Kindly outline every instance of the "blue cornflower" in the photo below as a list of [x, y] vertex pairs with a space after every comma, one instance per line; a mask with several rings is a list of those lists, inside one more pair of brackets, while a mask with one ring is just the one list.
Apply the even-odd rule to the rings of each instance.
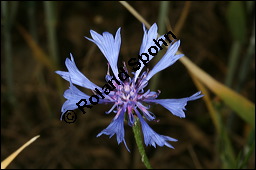
[[[133, 126], [135, 122], [135, 116], [139, 119], [144, 137], [144, 142], [146, 146], [151, 145], [155, 147], [157, 146], [155, 145], [173, 147], [168, 141], [177, 141], [177, 140], [168, 136], [160, 135], [150, 128], [145, 119], [149, 121], [156, 120], [156, 116], [148, 110], [150, 106], [149, 104], [155, 103], [161, 105], [171, 112], [172, 114], [181, 118], [185, 117], [184, 111], [188, 101], [195, 100], [202, 97], [201, 92], [198, 92], [189, 97], [178, 99], [156, 99], [160, 93], [160, 91], [156, 92], [148, 90], [144, 92], [144, 90], [152, 76], [153, 76], [160, 71], [170, 66], [183, 56], [183, 54], [175, 55], [180, 45], [180, 41], [172, 42], [167, 51], [160, 61], [154, 66], [152, 70], [148, 70], [141, 73], [144, 66], [143, 62], [139, 60], [140, 67], [133, 73], [135, 77], [129, 78], [123, 81], [120, 81], [117, 63], [121, 42], [120, 28], [119, 27], [114, 38], [112, 34], [105, 32], [101, 35], [92, 30], [90, 31], [92, 39], [85, 37], [89, 40], [93, 42], [97, 45], [108, 61], [108, 71], [105, 78], [108, 82], [112, 77], [109, 72], [109, 67], [110, 65], [115, 78], [121, 82], [117, 83], [114, 83], [115, 88], [108, 92], [104, 99], [103, 98], [99, 100], [99, 104], [110, 104], [114, 106], [107, 112], [107, 114], [114, 112], [115, 116], [109, 126], [98, 134], [97, 138], [103, 134], [108, 135], [111, 137], [116, 134], [118, 144], [124, 141], [125, 147], [129, 150], [126, 144], [124, 136], [124, 128], [125, 114], [127, 114], [127, 121], [129, 126]], [[67, 100], [63, 105], [61, 111], [63, 115], [68, 110], [73, 110], [78, 108], [77, 104], [82, 98], [87, 100], [91, 97], [77, 89], [73, 84], [92, 90], [94, 94], [96, 93], [95, 89], [102, 89], [93, 83], [80, 72], [76, 66], [72, 54], [70, 54], [71, 59], [67, 58], [65, 63], [68, 70], [68, 72], [62, 71], [55, 71], [66, 80], [70, 82], [70, 88], [64, 92], [64, 96]], [[155, 44], [153, 40], [166, 39], [162, 36], [157, 39], [157, 25], [154, 23], [148, 31], [143, 24], [144, 35], [139, 55], [147, 53], [149, 48]], [[127, 71], [126, 65], [124, 64], [123, 69]], [[148, 59], [149, 62], [153, 57], [152, 55]], [[100, 92], [104, 92], [103, 88]]]

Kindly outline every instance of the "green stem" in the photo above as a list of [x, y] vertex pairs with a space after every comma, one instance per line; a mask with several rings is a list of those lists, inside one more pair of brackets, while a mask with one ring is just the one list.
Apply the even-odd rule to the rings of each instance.
[[[159, 15], [158, 24], [159, 28], [158, 33], [161, 35], [163, 35], [166, 29], [165, 28], [165, 22], [168, 15], [169, 9], [169, 3], [170, 5], [169, 1], [162, 1], [160, 2]], [[160, 79], [160, 73], [156, 74], [153, 78], [152, 76], [151, 81], [149, 89], [154, 90], [156, 90], [158, 84]], [[157, 60], [153, 61], [155, 66], [156, 65], [160, 59], [160, 56], [163, 56], [163, 51], [160, 51], [158, 55], [155, 57], [153, 57]]]
[[232, 88], [233, 81], [235, 77], [236, 73], [237, 64], [239, 63], [239, 59], [241, 47], [241, 43], [238, 41], [234, 41], [231, 48], [231, 52], [229, 58], [228, 69], [227, 76], [225, 82], [226, 85]]
[[12, 27], [11, 17], [12, 19], [11, 15], [13, 7], [10, 4], [12, 3], [5, 1], [1, 1], [1, 10], [2, 8], [1, 15], [1, 22], [3, 30], [2, 29], [3, 35], [3, 39], [4, 43], [3, 44], [3, 48], [5, 60], [5, 71], [6, 77], [7, 95], [7, 99], [10, 104], [10, 105], [14, 106], [16, 101], [15, 98], [14, 90], [13, 71], [13, 58], [12, 35], [11, 33]]
[[45, 1], [44, 3], [45, 9], [46, 20], [46, 24], [48, 36], [48, 41], [50, 56], [51, 56], [53, 61], [54, 61], [54, 64], [58, 66], [59, 64], [58, 51], [57, 36], [56, 29], [57, 17], [56, 10], [57, 10], [55, 5], [57, 4], [54, 2], [49, 1]]
[[141, 129], [140, 125], [139, 120], [137, 117], [133, 127], [133, 132], [135, 137], [136, 143], [138, 147], [139, 152], [142, 158], [142, 162], [143, 162], [147, 169], [152, 169], [151, 165], [150, 164], [144, 148], [141, 135]]

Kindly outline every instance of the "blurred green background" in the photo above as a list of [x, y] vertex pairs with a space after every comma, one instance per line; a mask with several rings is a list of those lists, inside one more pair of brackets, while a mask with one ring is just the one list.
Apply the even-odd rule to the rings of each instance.
[[[79, 69], [93, 82], [101, 87], [106, 83], [104, 79], [107, 71], [107, 62], [100, 50], [83, 36], [90, 37], [90, 29], [100, 33], [107, 31], [113, 34], [121, 27], [122, 43], [119, 60], [119, 65], [138, 55], [143, 35], [142, 25], [120, 2], [46, 2], [30, 2], [1, 1], [1, 161], [33, 137], [40, 134], [40, 138], [27, 148], [10, 164], [8, 168], [144, 168], [133, 137], [132, 128], [125, 125], [125, 138], [132, 153], [127, 151], [123, 144], [117, 145], [115, 136], [110, 139], [106, 135], [96, 138], [97, 134], [109, 125], [114, 116], [113, 113], [107, 116], [105, 112], [112, 106], [102, 105], [96, 105], [84, 115], [78, 110], [76, 112], [78, 116], [77, 121], [73, 124], [67, 124], [59, 120], [61, 107], [64, 102], [63, 92], [69, 87], [69, 83], [53, 72], [59, 70], [66, 71], [65, 60], [72, 53]], [[164, 147], [146, 147], [146, 151], [153, 168], [255, 168], [255, 127], [254, 123], [255, 115], [255, 2], [251, 1], [211, 2], [184, 2], [139, 1], [128, 3], [151, 24], [158, 23], [160, 35], [171, 29], [177, 38], [181, 40], [180, 50], [195, 64], [215, 79], [239, 94], [241, 98], [246, 98], [252, 107], [247, 109], [239, 105], [227, 105], [225, 100], [211, 89], [206, 91], [206, 98], [187, 103], [186, 119], [177, 118], [160, 106], [152, 106], [151, 110], [160, 121], [148, 123], [156, 132], [176, 138], [179, 142], [173, 143], [174, 150]], [[161, 90], [160, 98], [181, 98], [189, 96], [201, 89], [180, 61], [163, 71], [149, 83], [150, 87]], [[89, 90], [83, 89], [88, 95], [92, 94]], [[237, 112], [236, 107], [245, 109]], [[151, 68], [158, 59], [151, 62]], [[242, 99], [241, 105], [245, 104]]]

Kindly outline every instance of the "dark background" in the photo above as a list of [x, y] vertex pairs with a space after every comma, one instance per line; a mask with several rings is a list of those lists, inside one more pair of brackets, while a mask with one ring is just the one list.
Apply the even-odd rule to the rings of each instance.
[[[10, 164], [9, 168], [144, 168], [133, 137], [132, 128], [125, 124], [125, 138], [131, 153], [127, 151], [123, 144], [118, 145], [115, 136], [110, 139], [105, 135], [98, 138], [96, 136], [100, 131], [107, 127], [113, 118], [115, 114], [105, 115], [105, 111], [109, 110], [112, 106], [102, 105], [96, 105], [84, 115], [80, 111], [76, 110], [78, 117], [74, 124], [67, 124], [59, 120], [61, 107], [64, 102], [63, 92], [69, 87], [69, 83], [54, 73], [55, 69], [66, 71], [65, 60], [71, 52], [80, 71], [93, 82], [101, 87], [106, 83], [104, 79], [107, 71], [107, 62], [100, 50], [91, 42], [84, 38], [84, 36], [90, 37], [90, 29], [100, 33], [107, 31], [113, 34], [121, 27], [122, 42], [119, 60], [119, 67], [122, 62], [138, 56], [143, 34], [142, 24], [126, 9], [118, 2], [47, 2], [9, 2], [1, 5], [2, 10], [1, 23], [1, 160], [4, 159], [32, 137], [40, 134], [40, 138], [27, 148]], [[223, 168], [222, 152], [226, 149], [220, 150], [219, 139], [204, 101], [201, 99], [188, 103], [185, 120], [174, 116], [161, 106], [152, 106], [151, 110], [160, 121], [148, 123], [157, 133], [179, 139], [176, 143], [171, 143], [175, 148], [174, 150], [166, 147], [145, 147], [153, 168]], [[230, 50], [234, 41], [228, 23], [227, 12], [230, 2], [183, 2], [170, 2], [167, 17], [168, 23], [174, 30], [182, 14], [187, 11], [188, 13], [181, 28], [173, 34], [182, 41], [180, 49], [193, 62], [217, 80], [225, 83], [228, 67]], [[187, 97], [198, 91], [185, 67], [178, 60], [174, 65], [161, 72], [157, 87], [161, 92], [159, 98], [180, 98]], [[248, 136], [248, 125], [235, 115], [230, 130], [230, 138], [237, 157], [246, 144]], [[159, 20], [160, 1], [144, 2], [129, 2], [151, 25]], [[247, 67], [248, 71], [240, 88], [239, 93], [255, 103], [255, 58], [253, 57]], [[239, 63], [244, 60], [243, 54], [246, 52], [252, 32], [254, 22], [254, 2], [241, 2], [246, 12], [246, 32], [239, 56]], [[217, 96], [211, 93], [211, 99], [217, 105], [226, 125], [227, 119], [230, 109], [225, 107]], [[255, 168], [255, 151], [245, 164], [247, 168]], [[236, 75], [230, 87], [234, 89], [238, 84]], [[53, 14], [46, 10], [53, 8]], [[37, 44], [39, 48], [30, 44], [34, 42]], [[82, 89], [89, 94], [93, 94], [88, 90]], [[53, 29], [48, 27], [53, 22]], [[242, 71], [237, 67], [236, 72]], [[190, 9], [183, 9], [187, 5]], [[32, 38], [26, 38], [26, 34]]]

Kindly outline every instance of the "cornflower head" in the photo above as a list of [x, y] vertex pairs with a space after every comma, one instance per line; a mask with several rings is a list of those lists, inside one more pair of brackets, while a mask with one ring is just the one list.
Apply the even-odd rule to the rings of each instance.
[[[156, 132], [147, 124], [146, 120], [151, 121], [155, 121], [156, 117], [153, 113], [149, 111], [150, 104], [160, 104], [168, 110], [174, 115], [182, 118], [186, 117], [184, 111], [188, 101], [192, 101], [202, 97], [201, 92], [198, 92], [188, 97], [177, 99], [157, 99], [157, 98], [161, 91], [156, 92], [148, 90], [144, 92], [144, 89], [147, 85], [149, 80], [158, 72], [170, 66], [183, 56], [183, 54], [175, 55], [180, 45], [180, 40], [171, 42], [167, 51], [158, 63], [154, 66], [152, 70], [148, 70], [142, 72], [145, 63], [141, 60], [138, 61], [137, 66], [138, 66], [132, 78], [127, 74], [127, 68], [125, 64], [122, 68], [125, 73], [120, 74], [117, 64], [121, 43], [121, 37], [120, 32], [121, 28], [119, 28], [116, 33], [115, 37], [108, 32], [105, 32], [101, 35], [92, 30], [90, 31], [92, 39], [85, 37], [96, 44], [108, 61], [108, 70], [105, 78], [108, 82], [115, 77], [115, 82], [112, 81], [112, 88], [101, 88], [92, 82], [79, 71], [76, 65], [72, 54], [66, 59], [65, 64], [68, 70], [67, 72], [63, 71], [57, 71], [55, 72], [70, 83], [70, 87], [64, 92], [64, 96], [67, 100], [63, 105], [61, 109], [62, 115], [67, 111], [77, 109], [78, 107], [77, 103], [82, 99], [88, 100], [90, 96], [84, 93], [74, 86], [73, 84], [89, 89], [95, 94], [98, 88], [101, 93], [105, 92], [105, 96], [101, 97], [98, 102], [100, 104], [108, 104], [113, 105], [112, 107], [106, 114], [113, 112], [115, 116], [107, 128], [101, 131], [97, 136], [98, 137], [103, 134], [111, 136], [116, 135], [118, 145], [123, 141], [128, 151], [129, 150], [126, 144], [124, 132], [124, 121], [127, 120], [129, 126], [134, 126], [136, 118], [140, 121], [141, 126], [144, 138], [144, 142], [146, 146], [150, 145], [156, 147], [156, 145], [161, 146], [174, 147], [168, 142], [172, 141], [175, 142], [177, 140], [168, 136], [161, 135]], [[144, 35], [139, 54], [140, 56], [144, 53], [146, 53], [151, 46], [155, 45], [153, 39], [158, 41], [160, 38], [165, 39], [164, 36], [157, 38], [157, 25], [154, 23], [148, 31], [143, 24]], [[112, 70], [113, 76], [110, 75], [109, 66]], [[148, 59], [149, 61], [155, 56], [151, 55]], [[164, 43], [159, 41], [161, 46]]]

